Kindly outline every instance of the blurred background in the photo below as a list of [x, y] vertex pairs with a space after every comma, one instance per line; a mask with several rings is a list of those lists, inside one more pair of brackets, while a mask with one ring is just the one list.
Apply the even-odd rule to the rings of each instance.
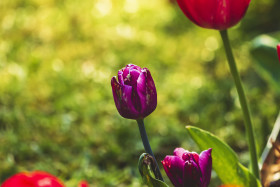
[[[117, 71], [129, 63], [149, 68], [156, 84], [158, 95], [158, 107], [145, 121], [150, 143], [159, 162], [167, 155], [173, 153], [174, 148], [181, 146], [189, 150], [200, 152], [185, 130], [185, 125], [193, 125], [210, 131], [228, 143], [238, 154], [240, 161], [247, 167], [249, 162], [248, 150], [240, 105], [231, 75], [228, 67], [218, 31], [199, 28], [190, 22], [179, 9], [174, 0], [87, 0], [80, 1], [65, 0], [0, 0], [0, 183], [10, 176], [21, 171], [43, 170], [51, 173], [63, 180], [68, 187], [75, 187], [81, 179], [86, 179], [92, 186], [143, 186], [137, 167], [138, 158], [144, 151], [136, 122], [121, 117], [116, 110], [110, 85], [111, 77], [117, 75]], [[279, 37], [280, 23], [280, 1], [272, 0], [253, 0], [243, 21], [230, 30], [229, 34], [250, 106], [257, 139], [258, 154], [261, 154], [279, 111], [280, 94], [278, 84], [274, 81], [277, 73], [271, 77], [269, 71], [263, 69], [252, 55], [253, 40], [261, 34], [267, 34], [274, 37], [276, 44]], [[272, 61], [279, 69], [279, 63], [274, 49]], [[220, 184], [214, 172], [211, 187]]]

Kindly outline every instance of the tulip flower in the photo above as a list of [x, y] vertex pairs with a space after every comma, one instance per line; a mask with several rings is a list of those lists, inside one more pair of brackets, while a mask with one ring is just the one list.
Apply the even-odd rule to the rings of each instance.
[[116, 77], [112, 77], [111, 83], [113, 95], [116, 107], [121, 116], [125, 118], [132, 119], [143, 119], [154, 111], [157, 105], [157, 95], [155, 85], [150, 72], [147, 68], [141, 68], [138, 66], [130, 64], [124, 68], [118, 71], [118, 81]]
[[178, 5], [187, 17], [194, 23], [202, 27], [211, 29], [224, 30], [235, 25], [242, 19], [245, 14], [251, 0], [177, 0]]
[[1, 186], [2, 187], [64, 187], [63, 183], [58, 179], [54, 176], [48, 173], [40, 171], [36, 171], [29, 173], [30, 172], [26, 172], [18, 173], [12, 176], [5, 181], [4, 182]]
[[240, 77], [231, 48], [230, 43], [228, 36], [227, 29], [235, 25], [242, 19], [245, 14], [247, 10], [251, 0], [177, 0], [178, 5], [187, 17], [194, 23], [204, 28], [214, 29], [219, 30], [222, 38], [227, 58], [231, 73], [232, 74], [239, 98], [239, 101], [243, 112], [244, 122], [249, 149], [250, 154], [250, 158], [252, 165], [251, 170], [255, 177], [259, 179], [259, 171], [258, 162], [255, 139], [254, 134], [252, 122], [247, 101]]
[[280, 44], [277, 45], [277, 51], [279, 60], [280, 62]]
[[173, 156], [166, 156], [162, 163], [165, 171], [167, 175], [175, 187], [208, 187], [211, 177], [212, 161], [211, 153], [212, 149], [211, 148], [202, 152], [199, 156], [196, 152], [190, 152], [181, 148], [175, 148]]
[[[127, 66], [122, 69], [118, 71], [118, 81], [116, 77], [111, 78], [111, 83], [113, 95], [116, 107], [118, 111], [122, 117], [130, 119], [134, 119], [137, 121], [141, 137], [146, 153], [150, 154], [155, 160], [156, 160], [151, 148], [147, 135], [143, 119], [154, 111], [157, 105], [157, 94], [155, 85], [150, 72], [147, 68], [141, 68], [138, 66], [132, 64], [128, 64]], [[163, 181], [163, 179], [158, 166], [156, 162], [156, 173], [159, 180]]]

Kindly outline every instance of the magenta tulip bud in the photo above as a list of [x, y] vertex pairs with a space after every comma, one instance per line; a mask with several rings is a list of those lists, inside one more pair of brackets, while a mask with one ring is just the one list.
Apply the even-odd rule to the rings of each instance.
[[202, 27], [211, 29], [224, 30], [235, 25], [242, 19], [245, 14], [251, 0], [177, 0], [178, 3], [181, 9], [188, 18], [194, 23]]
[[279, 61], [280, 63], [280, 44], [277, 45], [277, 50]]
[[202, 152], [199, 156], [196, 152], [190, 152], [181, 148], [176, 148], [174, 151], [174, 156], [166, 156], [162, 163], [165, 171], [167, 175], [175, 187], [208, 187], [211, 177], [212, 161], [211, 153], [212, 149], [211, 148]]
[[138, 66], [129, 63], [126, 67], [118, 71], [118, 81], [116, 77], [112, 77], [111, 83], [113, 95], [116, 107], [121, 116], [125, 118], [132, 119], [143, 119], [154, 111], [157, 105], [157, 95], [155, 85], [150, 72], [147, 68], [141, 68]]

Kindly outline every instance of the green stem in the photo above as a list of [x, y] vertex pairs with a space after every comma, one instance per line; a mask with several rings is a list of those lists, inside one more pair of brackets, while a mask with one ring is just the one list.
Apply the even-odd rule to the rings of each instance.
[[246, 131], [246, 135], [248, 140], [249, 146], [250, 155], [252, 167], [252, 171], [255, 176], [259, 179], [259, 172], [257, 156], [256, 147], [253, 128], [252, 124], [249, 110], [244, 91], [241, 81], [240, 77], [234, 58], [229, 40], [227, 32], [227, 30], [222, 30], [220, 32], [223, 42], [227, 58], [231, 73], [233, 77], [239, 97], [240, 104], [243, 112], [244, 119]]
[[143, 119], [138, 119], [137, 121], [140, 133], [144, 147], [146, 152], [151, 155], [154, 159], [156, 164], [156, 168], [154, 172], [156, 176], [156, 178], [157, 178], [162, 181], [164, 182], [163, 178], [159, 169], [159, 167], [156, 160], [151, 148], [149, 142], [145, 128]]

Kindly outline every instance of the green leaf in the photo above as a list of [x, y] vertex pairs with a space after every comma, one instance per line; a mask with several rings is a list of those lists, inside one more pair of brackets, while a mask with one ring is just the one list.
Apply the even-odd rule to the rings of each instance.
[[200, 148], [200, 149], [204, 150], [212, 148], [212, 162], [213, 168], [223, 183], [224, 184], [237, 185], [247, 187], [257, 187], [261, 185], [258, 179], [246, 168], [240, 163], [239, 164], [238, 158], [234, 151], [225, 143], [212, 134], [208, 132], [198, 128], [190, 126], [186, 126], [188, 132], [192, 138]]
[[169, 186], [160, 180], [156, 179], [154, 173], [156, 166], [155, 161], [152, 156], [147, 153], [144, 153], [140, 156], [138, 164], [138, 168], [144, 182], [145, 183], [150, 187], [167, 187]]
[[280, 83], [280, 75], [279, 70], [280, 72], [280, 66], [276, 48], [276, 46], [279, 42], [279, 41], [269, 36], [265, 35], [262, 35], [257, 37], [253, 40], [252, 45], [250, 51], [255, 61], [254, 61], [257, 72], [266, 80], [276, 89], [276, 91], [280, 92], [279, 81]]

